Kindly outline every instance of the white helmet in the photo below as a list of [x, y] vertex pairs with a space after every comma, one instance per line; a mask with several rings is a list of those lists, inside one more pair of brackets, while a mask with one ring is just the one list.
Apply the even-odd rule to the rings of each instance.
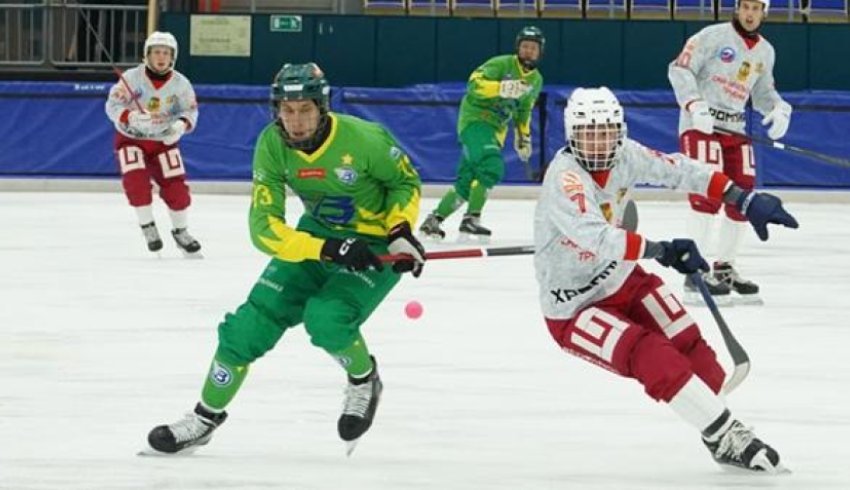
[[166, 72], [171, 70], [175, 65], [178, 53], [178, 45], [175, 37], [171, 33], [155, 31], [149, 35], [144, 44], [144, 55], [145, 63], [151, 70], [155, 70], [148, 61], [148, 57], [150, 49], [155, 46], [164, 46], [170, 48], [172, 51], [172, 58], [171, 63]]
[[[771, 1], [772, 0], [753, 0], [763, 4], [763, 10], [766, 17], [767, 15], [770, 7]], [[740, 6], [740, 4], [741, 0], [738, 0], [736, 7]]]
[[573, 91], [564, 110], [564, 117], [566, 136], [572, 153], [583, 167], [590, 172], [607, 170], [613, 167], [622, 150], [627, 128], [622, 107], [614, 94], [606, 86], [597, 88], [578, 88]]

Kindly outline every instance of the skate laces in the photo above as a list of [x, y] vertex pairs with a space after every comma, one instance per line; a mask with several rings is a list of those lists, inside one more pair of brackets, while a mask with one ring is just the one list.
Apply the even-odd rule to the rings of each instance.
[[144, 238], [145, 236], [146, 241], [150, 242], [160, 240], [160, 237], [157, 229], [155, 225], [151, 223], [151, 224], [141, 226]]
[[343, 414], [352, 415], [363, 418], [366, 414], [372, 397], [373, 380], [361, 384], [355, 385], [349, 382], [346, 388], [344, 405], [343, 410]]
[[169, 429], [178, 443], [197, 439], [204, 436], [208, 431], [215, 427], [215, 423], [195, 413], [187, 413], [183, 419], [169, 426]]
[[747, 280], [742, 278], [736, 269], [731, 265], [726, 265], [718, 271], [716, 269], [716, 274], [719, 276], [720, 280], [727, 282], [730, 284], [738, 283], [739, 284], [753, 284], [752, 281]]
[[721, 438], [715, 453], [716, 457], [721, 457], [725, 455], [740, 461], [745, 450], [752, 442], [756, 438], [751, 428], [747, 427], [742, 424], [735, 422]]

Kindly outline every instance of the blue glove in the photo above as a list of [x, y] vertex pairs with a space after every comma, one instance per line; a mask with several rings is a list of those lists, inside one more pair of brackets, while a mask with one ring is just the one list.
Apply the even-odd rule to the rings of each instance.
[[797, 229], [800, 226], [794, 217], [784, 210], [781, 199], [771, 194], [751, 191], [745, 191], [736, 199], [736, 204], [741, 213], [745, 215], [759, 237], [763, 242], [768, 239], [767, 224], [779, 224], [789, 228]]
[[657, 242], [663, 249], [663, 254], [655, 258], [662, 265], [666, 267], [672, 267], [679, 272], [683, 274], [690, 274], [701, 270], [707, 273], [710, 269], [709, 265], [701, 255], [694, 241], [689, 239], [675, 239], [670, 242], [666, 241]]

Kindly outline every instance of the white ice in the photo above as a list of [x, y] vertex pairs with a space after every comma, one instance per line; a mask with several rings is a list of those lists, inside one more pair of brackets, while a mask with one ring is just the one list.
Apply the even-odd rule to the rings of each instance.
[[[728, 308], [722, 312], [751, 357], [754, 370], [728, 401], [734, 413], [777, 449], [794, 474], [783, 477], [728, 474], [714, 465], [696, 432], [665, 406], [646, 398], [639, 385], [560, 352], [550, 338], [539, 313], [530, 257], [432, 261], [420, 279], [405, 279], [365, 325], [366, 340], [379, 359], [386, 391], [374, 425], [349, 459], [335, 429], [346, 378], [329, 356], [311, 345], [302, 328], [292, 329], [272, 353], [255, 363], [246, 384], [229, 408], [230, 418], [208, 445], [189, 457], [145, 458], [136, 456], [152, 426], [175, 421], [194, 406], [216, 342], [216, 327], [222, 316], [242, 302], [267, 259], [251, 247], [247, 232], [248, 196], [197, 195], [191, 211], [191, 231], [204, 243], [205, 260], [183, 260], [171, 242], [163, 206], [155, 208], [166, 243], [162, 259], [153, 258], [145, 249], [131, 210], [120, 194], [0, 193], [0, 488], [5, 490], [242, 489], [666, 489], [741, 488], [850, 489], [850, 268], [849, 205], [792, 203], [787, 206], [802, 222], [799, 231], [773, 230], [767, 244], [749, 236], [739, 263], [743, 273], [761, 282], [765, 306]], [[494, 245], [530, 244], [533, 201], [495, 200], [488, 204], [484, 221], [496, 231]], [[641, 232], [657, 240], [684, 234], [685, 202], [640, 202]], [[691, 310], [727, 367], [730, 362], [707, 309]], [[410, 299], [422, 302], [426, 312], [417, 322], [405, 318], [403, 308]], [[679, 290], [681, 277], [650, 262], [646, 265]], [[301, 208], [291, 200], [290, 220]]]

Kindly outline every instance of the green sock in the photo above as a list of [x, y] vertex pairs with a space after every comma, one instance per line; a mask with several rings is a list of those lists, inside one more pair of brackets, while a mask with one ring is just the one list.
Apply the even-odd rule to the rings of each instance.
[[352, 344], [342, 350], [330, 353], [343, 367], [349, 375], [355, 378], [363, 377], [372, 370], [373, 364], [367, 347], [362, 335], [359, 335]]
[[472, 184], [470, 192], [469, 204], [467, 211], [469, 214], [480, 215], [488, 197], [489, 189], [481, 184], [476, 180]]
[[224, 362], [217, 356], [212, 361], [205, 383], [203, 387], [201, 401], [207, 407], [216, 410], [222, 410], [227, 406], [237, 393], [248, 373], [249, 365], [241, 366], [234, 366]]
[[462, 206], [465, 200], [458, 194], [454, 188], [451, 188], [441, 199], [435, 211], [436, 215], [441, 218], [445, 218], [449, 216], [459, 208]]

